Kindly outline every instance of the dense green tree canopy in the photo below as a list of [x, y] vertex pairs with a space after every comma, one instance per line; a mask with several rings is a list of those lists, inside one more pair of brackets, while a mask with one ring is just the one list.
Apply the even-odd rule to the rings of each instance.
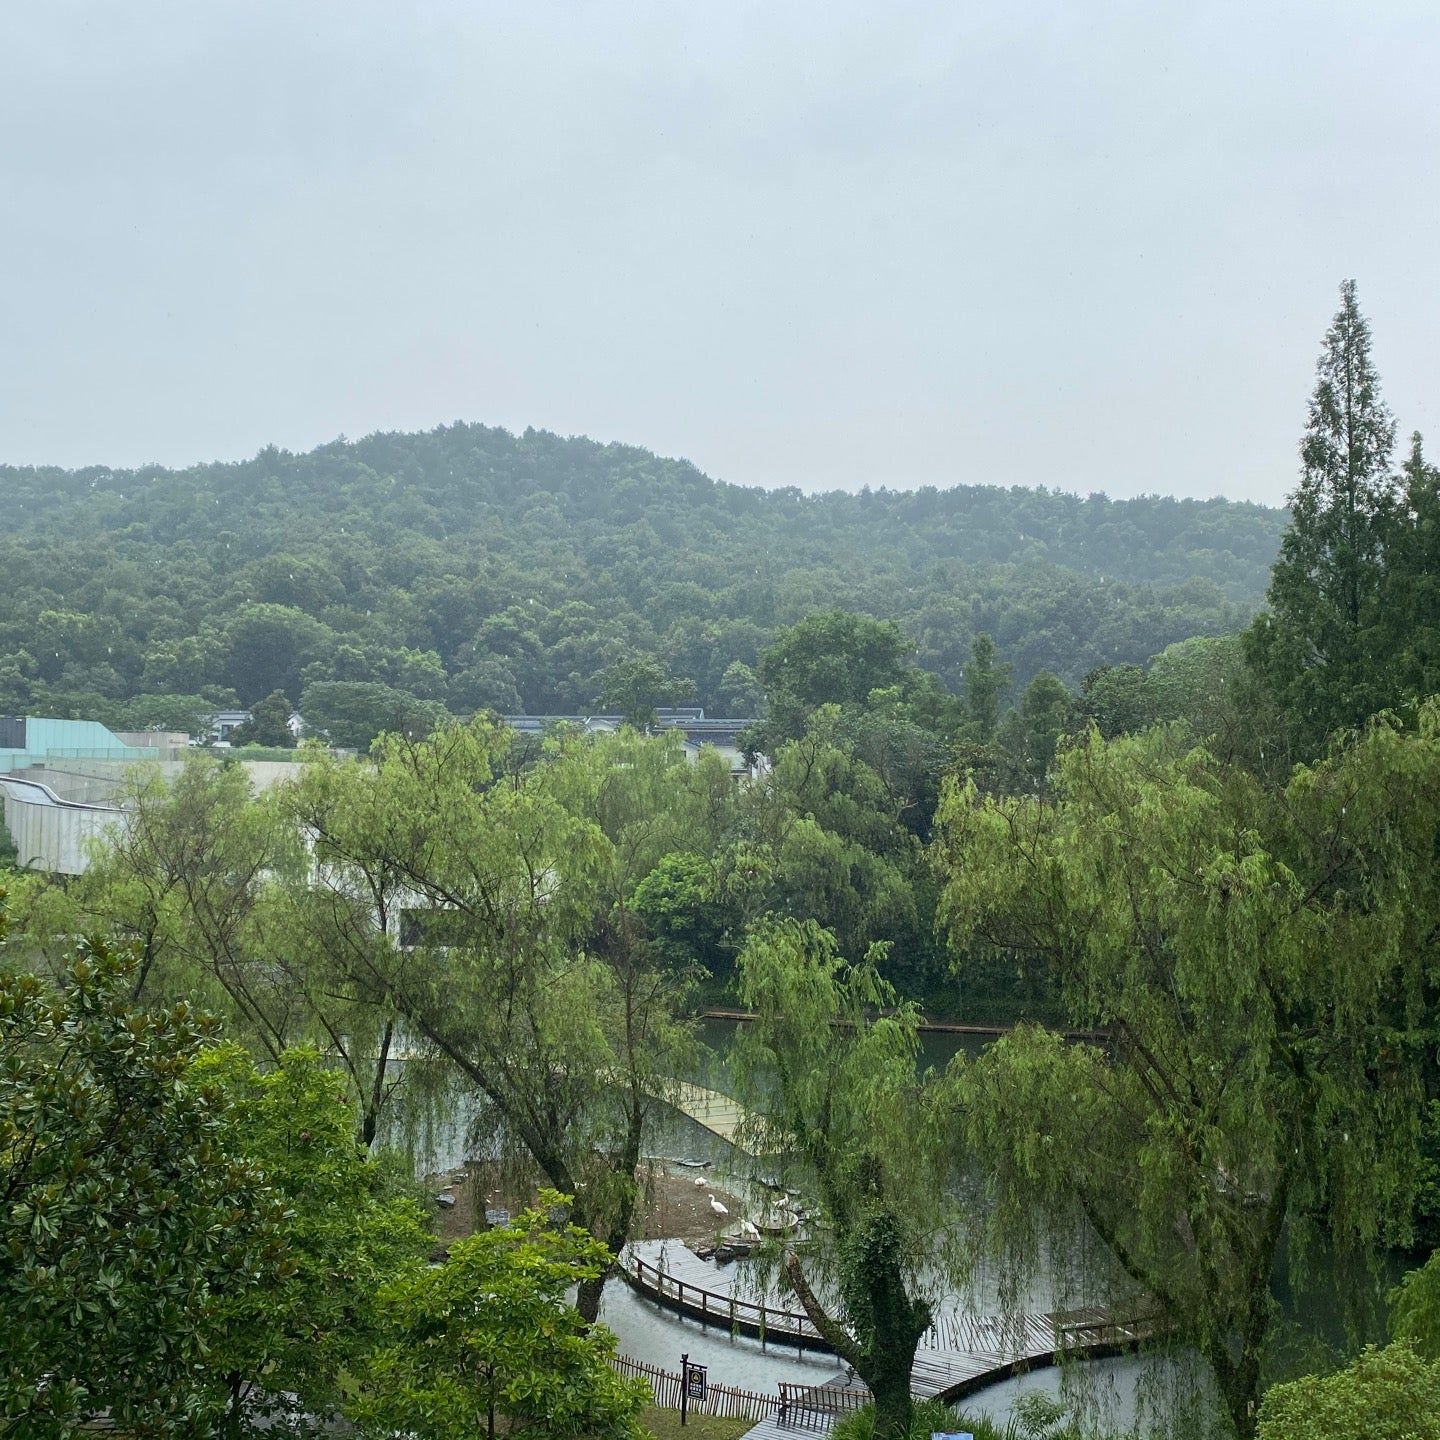
[[982, 633], [975, 636], [964, 674], [964, 694], [969, 727], [975, 739], [983, 743], [992, 739], [999, 724], [1001, 701], [1010, 684], [1010, 667], [998, 662], [995, 642], [990, 635]]
[[307, 686], [301, 698], [301, 713], [308, 731], [337, 747], [366, 752], [374, 740], [383, 733], [395, 733], [418, 739], [428, 733], [447, 713], [439, 702], [423, 699], [379, 681], [317, 681]]
[[1259, 1411], [1257, 1440], [1440, 1440], [1440, 1362], [1423, 1360], [1402, 1343], [1380, 1349], [1366, 1348], [1350, 1366], [1328, 1375], [1311, 1376], [1274, 1386], [1266, 1395]]
[[195, 1079], [217, 1088], [223, 1098], [221, 1135], [228, 1152], [240, 1157], [262, 1178], [270, 1197], [284, 1208], [285, 1266], [224, 1288], [206, 1318], [207, 1366], [228, 1399], [226, 1434], [240, 1436], [262, 1415], [275, 1422], [294, 1409], [319, 1417], [337, 1413], [344, 1400], [346, 1377], [362, 1368], [381, 1334], [380, 1290], [419, 1263], [433, 1245], [420, 1208], [391, 1167], [372, 1158], [356, 1141], [355, 1107], [340, 1071], [326, 1065], [317, 1051], [287, 1051], [275, 1067], [262, 1072], [242, 1049], [230, 1044], [209, 1050], [194, 1062]]
[[648, 657], [617, 659], [601, 673], [599, 700], [607, 710], [615, 710], [633, 727], [644, 729], [655, 724], [657, 707], [676, 703], [693, 698], [694, 686], [691, 680], [668, 675], [662, 666]]
[[453, 1245], [443, 1265], [405, 1274], [385, 1288], [379, 1299], [388, 1319], [383, 1343], [367, 1364], [351, 1414], [363, 1435], [385, 1440], [400, 1433], [421, 1440], [471, 1440], [478, 1435], [534, 1435], [551, 1440], [644, 1440], [637, 1418], [649, 1387], [620, 1377], [607, 1362], [616, 1342], [602, 1327], [588, 1327], [567, 1300], [566, 1291], [599, 1275], [610, 1261], [605, 1247], [581, 1230], [555, 1218], [563, 1198], [552, 1192], [541, 1194], [541, 1208], [523, 1213], [508, 1227], [485, 1230]]
[[771, 695], [788, 697], [807, 710], [823, 705], [863, 702], [872, 690], [893, 686], [902, 679], [911, 660], [911, 647], [897, 625], [838, 610], [812, 615], [785, 631], [761, 656], [758, 675]]
[[230, 736], [233, 745], [252, 744], [267, 747], [290, 748], [295, 744], [295, 737], [288, 725], [293, 708], [287, 697], [279, 691], [274, 691], [252, 707], [250, 719], [235, 729]]
[[1410, 449], [1402, 469], [1404, 490], [1401, 522], [1391, 544], [1390, 560], [1396, 574], [1390, 588], [1385, 647], [1394, 656], [1402, 695], [1424, 696], [1440, 692], [1440, 469], [1425, 458], [1421, 434], [1411, 435]]
[[277, 689], [295, 699], [316, 682], [375, 683], [453, 710], [584, 714], [598, 710], [606, 670], [637, 655], [692, 683], [710, 713], [754, 714], [759, 699], [752, 677], [759, 653], [781, 628], [835, 607], [901, 624], [905, 652], [955, 691], [975, 633], [991, 634], [1021, 687], [1042, 668], [1073, 684], [1098, 664], [1140, 661], [1168, 642], [1239, 627], [1259, 602], [1285, 517], [1254, 505], [1148, 497], [1129, 501], [973, 485], [812, 495], [713, 483], [691, 466], [622, 446], [459, 424], [420, 435], [378, 435], [297, 455], [269, 448], [246, 463], [132, 471], [0, 467], [8, 527], [0, 542], [0, 713], [68, 714], [124, 724], [137, 697], [173, 714], [177, 696], [251, 706]]
[[[406, 1030], [435, 1048], [484, 1102], [492, 1136], [506, 1150], [523, 1153], [557, 1187], [575, 1196], [575, 1216], [617, 1252], [630, 1233], [642, 1128], [689, 1043], [675, 1016], [689, 979], [651, 951], [630, 906], [634, 888], [695, 826], [690, 819], [733, 788], [723, 761], [688, 765], [673, 737], [652, 739], [632, 731], [562, 745], [546, 765], [506, 774], [513, 736], [498, 724], [478, 719], [467, 726], [446, 725], [422, 742], [387, 736], [373, 763], [317, 756], [293, 799], [316, 861], [315, 887], [338, 918], [334, 961], [351, 983], [370, 990], [400, 1015]], [[400, 895], [417, 921], [419, 944], [401, 943]], [[598, 1276], [581, 1302], [592, 1319], [599, 1304]]]
[[167, 1009], [133, 1009], [127, 998], [134, 958], [95, 940], [79, 947], [52, 991], [32, 974], [0, 975], [0, 1306], [5, 1328], [0, 1353], [0, 1431], [37, 1440], [73, 1435], [79, 1422], [104, 1410], [139, 1435], [188, 1437], [209, 1432], [224, 1400], [204, 1369], [207, 1329], [218, 1295], [280, 1272], [278, 1220], [259, 1179], [226, 1145], [223, 1098], [192, 1073], [201, 1044], [214, 1030], [182, 1002]]
[[1400, 476], [1391, 467], [1396, 425], [1380, 394], [1368, 323], [1359, 310], [1354, 282], [1345, 282], [1340, 308], [1325, 338], [1301, 448], [1302, 478], [1291, 499], [1292, 517], [1272, 573], [1267, 608], [1245, 634], [1246, 653], [1253, 671], [1281, 712], [1297, 754], [1316, 755], [1336, 732], [1354, 729], [1382, 709], [1409, 710], [1440, 684], [1435, 638], [1440, 631], [1440, 590], [1436, 589], [1437, 475], [1425, 459], [1420, 435], [1415, 434]]
[[[751, 1148], [797, 1165], [796, 1178], [815, 1182], [824, 1222], [785, 1256], [785, 1275], [809, 1317], [843, 1360], [854, 1367], [876, 1398], [875, 1436], [893, 1440], [908, 1436], [911, 1416], [910, 1383], [916, 1348], [933, 1317], [919, 1276], [934, 1253], [927, 1244], [946, 1209], [925, 1142], [925, 1115], [932, 1086], [917, 1079], [917, 1013], [903, 1005], [884, 1018], [875, 1018], [875, 1007], [894, 1007], [896, 995], [875, 972], [875, 953], [853, 967], [840, 956], [833, 936], [814, 921], [771, 920], [756, 926], [740, 957], [740, 993], [757, 1017], [739, 1036], [733, 1056], [741, 1091], [757, 1109]], [[820, 1296], [828, 1292], [839, 1300], [828, 1308]]]

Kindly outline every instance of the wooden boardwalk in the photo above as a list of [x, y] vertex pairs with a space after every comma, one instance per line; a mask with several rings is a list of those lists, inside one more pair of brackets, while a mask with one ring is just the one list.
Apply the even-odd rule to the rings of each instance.
[[[1009, 1034], [1015, 1027], [1013, 1023], [983, 1023], [932, 1021], [921, 1019], [915, 1027], [919, 1033], [947, 1034], [988, 1038], [998, 1038]], [[735, 1008], [709, 1007], [698, 1011], [698, 1018], [750, 1023], [760, 1018], [755, 1012]], [[1067, 1039], [1103, 1044], [1114, 1038], [1113, 1031], [1101, 1028], [1082, 1028], [1078, 1029], [1059, 1029], [1054, 1031]], [[833, 1024], [846, 1025], [845, 1021], [834, 1021]]]
[[734, 1291], [732, 1276], [718, 1270], [678, 1240], [631, 1242], [620, 1255], [619, 1267], [622, 1274], [637, 1291], [686, 1315], [731, 1331], [804, 1350], [828, 1350], [811, 1321], [804, 1315], [763, 1303]]
[[741, 1102], [721, 1092], [686, 1081], [670, 1081], [656, 1091], [656, 1098], [683, 1114], [742, 1153], [753, 1155], [770, 1153], [781, 1148], [779, 1144], [767, 1144], [768, 1135], [765, 1122], [752, 1115]]
[[[1139, 1308], [1130, 1318], [1099, 1307], [1037, 1315], [991, 1316], [957, 1315], [942, 1317], [921, 1342], [912, 1371], [911, 1388], [916, 1398], [958, 1399], [1022, 1371], [1069, 1358], [1090, 1358], [1127, 1351], [1159, 1332], [1159, 1318]], [[644, 1295], [705, 1323], [803, 1350], [831, 1350], [807, 1316], [736, 1294], [732, 1277], [714, 1268], [678, 1241], [648, 1241], [629, 1244], [619, 1260], [623, 1276]], [[790, 1406], [798, 1413], [829, 1409], [817, 1401]], [[803, 1422], [793, 1414], [764, 1424], [792, 1427]], [[823, 1399], [826, 1386], [814, 1393]]]
[[750, 1120], [749, 1112], [736, 1100], [722, 1093], [688, 1082], [676, 1082], [661, 1098], [667, 1103], [728, 1143], [738, 1146], [737, 1135]]

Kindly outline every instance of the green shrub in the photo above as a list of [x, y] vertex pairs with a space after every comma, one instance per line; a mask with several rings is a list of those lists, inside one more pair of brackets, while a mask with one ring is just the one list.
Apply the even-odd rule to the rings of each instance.
[[1403, 1341], [1379, 1350], [1370, 1346], [1347, 1368], [1325, 1376], [1309, 1376], [1274, 1386], [1266, 1393], [1259, 1412], [1257, 1440], [1440, 1440], [1440, 1362], [1428, 1363]]
[[[929, 1440], [933, 1433], [969, 1432], [978, 1440], [1074, 1440], [1079, 1432], [1064, 1423], [1069, 1411], [1066, 1404], [1047, 1394], [1034, 1392], [1024, 1396], [1016, 1403], [1011, 1418], [1001, 1426], [987, 1416], [957, 1412], [940, 1400], [919, 1401], [914, 1407], [909, 1440]], [[841, 1420], [831, 1432], [832, 1440], [873, 1440], [874, 1406], [867, 1406]]]
[[[937, 1432], [952, 1432], [962, 1428], [954, 1411], [947, 1405], [937, 1400], [928, 1400], [914, 1404], [910, 1434], [912, 1440], [928, 1440], [931, 1434]], [[874, 1422], [874, 1406], [868, 1405], [860, 1410], [841, 1419], [831, 1431], [832, 1440], [873, 1440]], [[990, 1436], [983, 1436], [977, 1431], [977, 1440], [991, 1440]]]

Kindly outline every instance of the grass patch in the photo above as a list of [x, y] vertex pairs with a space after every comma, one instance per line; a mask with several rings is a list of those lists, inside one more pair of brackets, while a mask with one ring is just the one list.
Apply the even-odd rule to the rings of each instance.
[[642, 1427], [660, 1440], [736, 1440], [755, 1425], [755, 1421], [741, 1417], [721, 1418], [692, 1411], [688, 1414], [686, 1426], [681, 1428], [679, 1411], [648, 1405], [640, 1412], [639, 1421]]

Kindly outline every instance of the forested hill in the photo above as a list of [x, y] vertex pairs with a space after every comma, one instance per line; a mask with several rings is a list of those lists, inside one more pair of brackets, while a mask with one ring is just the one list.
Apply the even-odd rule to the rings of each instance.
[[373, 680], [465, 710], [582, 711], [597, 704], [599, 672], [621, 655], [652, 653], [713, 709], [746, 709], [755, 699], [746, 668], [778, 626], [833, 605], [897, 619], [915, 639], [918, 659], [954, 685], [974, 632], [991, 632], [1020, 683], [1041, 667], [1074, 682], [1099, 663], [1142, 660], [1177, 638], [1235, 628], [1260, 602], [1285, 516], [1257, 505], [1151, 497], [1128, 501], [980, 485], [808, 495], [713, 482], [693, 466], [631, 447], [460, 424], [421, 435], [384, 434], [296, 455], [270, 448], [247, 462], [130, 471], [0, 467], [5, 524], [0, 553], [0, 710], [107, 712], [136, 696], [234, 693], [247, 704], [279, 688], [293, 699], [315, 680]]

